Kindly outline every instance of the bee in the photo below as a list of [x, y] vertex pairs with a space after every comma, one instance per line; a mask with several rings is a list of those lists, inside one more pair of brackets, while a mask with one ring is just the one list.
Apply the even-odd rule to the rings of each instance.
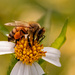
[[45, 31], [44, 27], [41, 27], [38, 23], [34, 22], [30, 22], [20, 21], [14, 21], [16, 22], [7, 23], [4, 25], [11, 26], [15, 26], [15, 28], [13, 28], [13, 30], [9, 33], [8, 37], [8, 41], [13, 41], [17, 42], [18, 41], [22, 38], [26, 36], [24, 35], [27, 35], [27, 38], [30, 46], [31, 46], [30, 42], [30, 38], [32, 38], [34, 44], [34, 40], [36, 39], [39, 43], [46, 37], [44, 35]]

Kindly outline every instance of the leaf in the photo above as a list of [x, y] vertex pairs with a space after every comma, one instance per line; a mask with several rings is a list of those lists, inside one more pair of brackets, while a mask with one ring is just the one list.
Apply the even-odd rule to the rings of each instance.
[[10, 74], [14, 66], [17, 62], [19, 60], [15, 59], [14, 53], [13, 55], [12, 53], [11, 60], [11, 61], [7, 71], [7, 75], [11, 75]]
[[48, 74], [44, 74], [42, 75], [46, 75]]
[[67, 29], [68, 19], [66, 19], [65, 23], [60, 34], [56, 40], [51, 44], [51, 47], [53, 47], [57, 49], [58, 49], [63, 45], [66, 40], [66, 33]]
[[40, 64], [41, 64], [46, 60], [44, 60], [40, 58], [38, 62]]
[[9, 33], [9, 32], [7, 28], [3, 25], [0, 24], [0, 32], [5, 36], [7, 36], [5, 35]]

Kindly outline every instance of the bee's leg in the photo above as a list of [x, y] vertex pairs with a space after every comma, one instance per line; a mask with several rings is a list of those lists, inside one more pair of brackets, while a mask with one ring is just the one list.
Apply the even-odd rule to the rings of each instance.
[[39, 44], [45, 37], [45, 36], [44, 34], [40, 40], [38, 40]]
[[37, 36], [36, 40], [39, 41], [42, 36], [37, 35]]
[[29, 36], [28, 34], [27, 38], [29, 46], [31, 47], [30, 40], [29, 41]]
[[33, 33], [33, 45], [34, 43], [35, 37], [37, 30]]
[[20, 39], [21, 39], [25, 36], [22, 34], [26, 34], [25, 33], [21, 28], [20, 32], [20, 36], [21, 34]]
[[15, 42], [16, 43], [18, 43], [16, 42], [20, 40], [20, 39], [16, 39]]
[[35, 35], [33, 33], [33, 45], [34, 43]]
[[36, 40], [39, 41], [39, 36], [37, 36]]

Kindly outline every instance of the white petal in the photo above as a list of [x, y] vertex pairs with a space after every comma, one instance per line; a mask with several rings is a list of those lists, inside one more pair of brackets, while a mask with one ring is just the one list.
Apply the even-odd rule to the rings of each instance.
[[38, 75], [43, 75], [44, 73], [44, 72], [40, 65], [36, 62], [34, 62], [34, 64], [38, 73]]
[[44, 47], [44, 49], [42, 50], [49, 52], [47, 53], [59, 54], [60, 54], [60, 51], [57, 49], [50, 47]]
[[0, 47], [13, 47], [14, 45], [14, 43], [6, 41], [0, 41]]
[[41, 58], [59, 67], [61, 67], [61, 65], [59, 61], [60, 53], [60, 51], [54, 48], [49, 47], [45, 47], [44, 50], [45, 51], [47, 51], [46, 56], [47, 57], [43, 57]]
[[25, 63], [24, 70], [24, 74], [22, 75], [30, 75], [30, 65], [26, 65]]
[[38, 72], [34, 64], [32, 64], [31, 68], [30, 66], [31, 74], [32, 75], [38, 75]]
[[44, 74], [44, 72], [38, 63], [36, 63], [36, 62], [31, 65], [32, 66], [24, 64], [20, 61], [18, 61], [11, 72], [11, 74], [9, 75], [40, 75]]
[[25, 63], [24, 74], [25, 75], [40, 75], [44, 74], [44, 72], [38, 63], [34, 62], [36, 63], [34, 63], [30, 66], [31, 65], [26, 65]]
[[23, 62], [19, 61], [18, 61], [12, 70], [10, 75], [17, 75], [21, 64]]
[[59, 67], [61, 67], [61, 65], [59, 59], [56, 59], [56, 60], [45, 57], [42, 57], [43, 60], [44, 58], [44, 60], [49, 62]]
[[5, 54], [13, 53], [14, 52], [14, 48], [15, 44], [11, 42], [5, 41], [0, 41], [0, 55]]
[[23, 75], [24, 73], [24, 66], [26, 65], [21, 62], [22, 63], [18, 66], [20, 66], [18, 71], [17, 75]]
[[51, 53], [46, 53], [46, 55], [47, 57], [55, 59], [60, 57], [60, 55]]

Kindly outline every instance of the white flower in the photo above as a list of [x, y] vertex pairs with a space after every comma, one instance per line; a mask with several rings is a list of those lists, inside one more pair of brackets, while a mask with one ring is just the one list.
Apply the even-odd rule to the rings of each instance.
[[[37, 62], [32, 63], [32, 67], [31, 65], [26, 65], [24, 62], [24, 64], [20, 61], [18, 61], [15, 65], [13, 69], [12, 70], [10, 75], [40, 75], [44, 74], [44, 71], [43, 70]], [[55, 65], [59, 67], [61, 67], [61, 65], [59, 61], [60, 55], [60, 51], [54, 48], [50, 47], [44, 47], [44, 49], [42, 50], [47, 51], [45, 58], [43, 55], [42, 58], [42, 59], [46, 60], [46, 61]], [[0, 55], [7, 54], [14, 53], [14, 48], [15, 44], [11, 42], [4, 41], [0, 41]]]

